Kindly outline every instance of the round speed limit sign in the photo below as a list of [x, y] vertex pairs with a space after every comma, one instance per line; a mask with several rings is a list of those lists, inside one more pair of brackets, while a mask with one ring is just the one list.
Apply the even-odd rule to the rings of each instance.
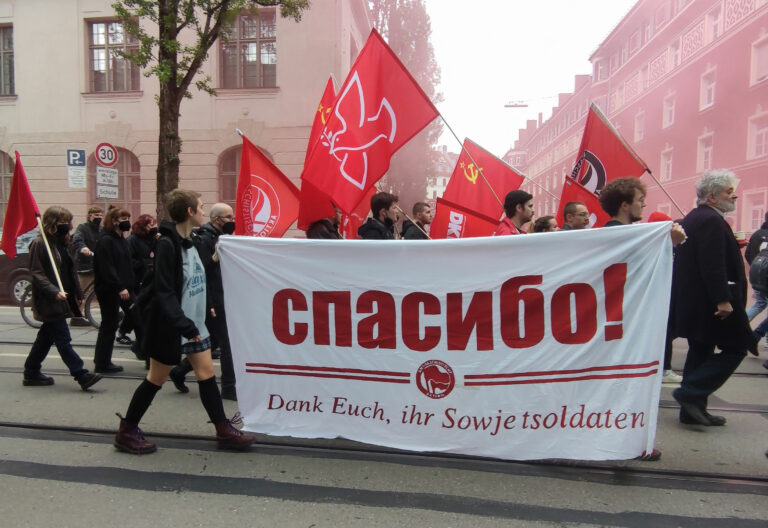
[[96, 159], [100, 165], [107, 167], [113, 167], [117, 162], [117, 158], [118, 156], [116, 148], [110, 144], [106, 143], [100, 143], [97, 147], [95, 153]]

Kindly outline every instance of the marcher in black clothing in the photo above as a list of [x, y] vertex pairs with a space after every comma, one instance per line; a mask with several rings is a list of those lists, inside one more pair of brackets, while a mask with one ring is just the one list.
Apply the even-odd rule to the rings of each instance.
[[426, 225], [430, 224], [432, 220], [432, 212], [430, 206], [423, 202], [418, 202], [413, 206], [412, 213], [414, 222], [407, 220], [403, 222], [401, 238], [409, 240], [425, 240], [429, 239], [426, 230]]
[[[76, 274], [74, 264], [68, 252], [69, 233], [71, 229], [72, 214], [65, 208], [58, 206], [51, 206], [45, 212], [42, 220], [44, 233], [40, 234], [30, 245], [30, 271], [32, 278], [32, 307], [35, 318], [43, 323], [25, 362], [23, 386], [46, 386], [54, 384], [54, 379], [41, 373], [41, 365], [54, 343], [63, 361], [76, 381], [86, 390], [100, 380], [101, 376], [90, 373], [85, 368], [82, 360], [71, 345], [71, 337], [66, 317], [80, 316], [80, 306], [83, 296]], [[59, 288], [54, 267], [58, 272], [64, 291]], [[46, 248], [43, 236], [48, 240], [50, 248], [50, 256]]]
[[359, 236], [364, 239], [378, 239], [382, 240], [391, 239], [395, 239], [394, 230], [395, 224], [398, 218], [397, 211], [397, 205], [398, 197], [389, 193], [384, 192], [380, 192], [373, 195], [371, 199], [371, 211], [372, 215], [358, 230]]
[[[95, 249], [102, 232], [101, 225], [104, 216], [104, 212], [102, 208], [96, 205], [89, 207], [87, 212], [86, 221], [77, 227], [71, 241], [70, 248], [70, 253], [76, 265], [80, 285], [83, 290], [94, 280], [93, 263], [93, 258]], [[71, 319], [71, 326], [91, 326], [89, 321], [82, 317], [75, 317]]]
[[210, 351], [210, 340], [204, 325], [206, 313], [206, 277], [199, 255], [190, 239], [193, 228], [202, 226], [204, 219], [203, 206], [199, 193], [177, 189], [168, 194], [167, 209], [173, 222], [163, 222], [160, 228], [161, 238], [157, 241], [155, 267], [151, 296], [144, 316], [146, 336], [142, 343], [144, 350], [150, 357], [150, 368], [146, 378], [135, 391], [124, 419], [122, 418], [114, 442], [116, 449], [135, 454], [151, 453], [156, 450], [155, 444], [146, 440], [138, 424], [152, 403], [155, 396], [167, 379], [173, 365], [178, 364], [183, 353], [189, 358], [198, 380], [200, 398], [209, 418], [216, 428], [216, 439], [220, 448], [246, 450], [255, 440], [254, 436], [245, 434], [235, 428], [226, 416], [217, 383]]
[[94, 355], [95, 371], [102, 373], [114, 373], [122, 371], [123, 367], [112, 363], [112, 355], [115, 337], [119, 323], [119, 311], [121, 306], [126, 317], [134, 317], [131, 308], [134, 298], [133, 292], [134, 280], [130, 249], [123, 234], [131, 229], [130, 212], [125, 209], [116, 207], [109, 210], [104, 219], [104, 231], [97, 245], [94, 260], [95, 282], [95, 292], [99, 302], [102, 319], [99, 329]]
[[[142, 282], [153, 266], [154, 250], [158, 232], [157, 223], [153, 216], [143, 213], [133, 224], [127, 240], [130, 251], [134, 280], [131, 291], [134, 296], [138, 295]], [[134, 330], [135, 324], [139, 322], [137, 317], [123, 317], [119, 327], [116, 342], [127, 345], [133, 345], [133, 341], [126, 335]]]
[[309, 239], [341, 239], [342, 237], [338, 230], [339, 222], [338, 217], [330, 217], [328, 218], [324, 218], [312, 223], [306, 231], [306, 237]]
[[[194, 232], [192, 238], [206, 273], [207, 309], [205, 324], [211, 335], [212, 347], [218, 346], [220, 352], [221, 378], [221, 398], [236, 401], [236, 381], [227, 327], [221, 269], [216, 250], [218, 238], [221, 234], [232, 234], [235, 228], [234, 213], [230, 205], [217, 203], [211, 207], [210, 221]], [[184, 358], [181, 363], [172, 369], [169, 375], [178, 390], [185, 393], [189, 390], [185, 384], [185, 375], [193, 369], [188, 358]]]

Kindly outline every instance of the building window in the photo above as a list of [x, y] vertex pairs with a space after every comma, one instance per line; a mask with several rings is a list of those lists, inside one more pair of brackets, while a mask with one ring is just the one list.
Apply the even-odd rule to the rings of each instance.
[[661, 152], [661, 181], [670, 181], [672, 178], [673, 154], [673, 149], [669, 148]]
[[89, 63], [90, 92], [106, 92], [139, 91], [139, 67], [118, 55], [117, 52], [134, 52], [138, 50], [138, 40], [124, 32], [122, 23], [111, 21], [89, 22]]
[[754, 232], [760, 228], [764, 220], [764, 209], [761, 207], [752, 207], [751, 212], [750, 231]]
[[635, 31], [630, 37], [629, 42], [629, 54], [633, 54], [640, 48], [641, 40], [641, 36], [639, 31]]
[[718, 7], [711, 11], [707, 16], [707, 29], [709, 40], [710, 42], [716, 40], [722, 33], [722, 20], [720, 7]]
[[674, 124], [675, 114], [675, 95], [669, 95], [664, 98], [663, 105], [662, 127], [666, 128]]
[[608, 67], [608, 62], [605, 60], [600, 60], [597, 65], [597, 77], [598, 81], [602, 81], [607, 79], [609, 74]]
[[657, 205], [657, 211], [671, 217], [671, 203], [667, 202], [662, 202]]
[[763, 157], [768, 155], [768, 112], [757, 117], [750, 119], [749, 123], [748, 140], [748, 159]]
[[2, 26], [0, 29], [0, 95], [11, 95], [15, 94], [14, 74], [13, 28], [12, 26]]
[[272, 10], [261, 10], [258, 15], [246, 14], [239, 15], [232, 24], [223, 31], [221, 49], [221, 87], [226, 88], [253, 88], [276, 87], [276, 12]]
[[705, 136], [700, 137], [698, 141], [697, 166], [697, 172], [703, 172], [712, 169], [713, 147], [713, 135], [710, 134]]
[[5, 216], [11, 184], [13, 172], [13, 162], [10, 156], [4, 152], [0, 151], [0, 218], [5, 218]]
[[751, 67], [751, 84], [755, 84], [768, 79], [768, 35], [763, 38], [752, 45]]
[[675, 40], [669, 47], [669, 53], [670, 69], [673, 69], [680, 65], [681, 57], [681, 53], [680, 44], [679, 40]]
[[652, 34], [652, 29], [651, 22], [647, 21], [643, 23], [643, 44], [644, 44], [651, 40]]
[[643, 110], [641, 110], [635, 115], [634, 124], [634, 140], [636, 143], [643, 140], [644, 136], [644, 119], [645, 115]]
[[[141, 214], [141, 192], [140, 163], [137, 157], [129, 150], [118, 147], [118, 162], [113, 168], [118, 169], [118, 198], [109, 200], [110, 204], [127, 209], [131, 214], [133, 221]], [[90, 189], [90, 203], [100, 203], [106, 199], [98, 197], [98, 185], [96, 179], [96, 171], [97, 163], [93, 153], [87, 160], [87, 176]]]
[[706, 109], [714, 105], [715, 99], [715, 70], [710, 70], [701, 76], [700, 85], [700, 96], [699, 109], [702, 110]]
[[[229, 205], [234, 208], [235, 204], [238, 175], [240, 171], [240, 164], [242, 147], [238, 145], [230, 148], [222, 153], [219, 159], [218, 168], [218, 201]], [[257, 147], [268, 159], [274, 163], [272, 155], [260, 147]]]

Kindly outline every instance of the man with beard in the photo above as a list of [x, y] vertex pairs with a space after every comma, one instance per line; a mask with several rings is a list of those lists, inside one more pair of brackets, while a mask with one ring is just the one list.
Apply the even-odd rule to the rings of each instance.
[[[679, 417], [681, 423], [709, 426], [723, 426], [726, 422], [725, 417], [712, 415], [707, 412], [707, 398], [724, 384], [745, 357], [747, 349], [756, 345], [745, 312], [747, 284], [743, 259], [738, 244], [725, 215], [735, 209], [737, 179], [733, 172], [725, 170], [706, 171], [696, 184], [697, 208], [684, 217], [682, 225], [688, 235], [688, 241], [677, 248], [674, 261], [672, 307], [675, 335], [687, 338], [689, 346], [681, 386], [673, 392], [673, 397], [680, 403], [681, 409]], [[721, 352], [715, 353], [716, 346]]]
[[504, 205], [505, 216], [500, 223], [493, 236], [498, 236], [524, 234], [523, 226], [532, 220], [534, 215], [533, 196], [525, 191], [521, 190], [513, 190], [508, 193], [505, 198]]
[[432, 212], [430, 206], [426, 203], [422, 202], [418, 202], [414, 204], [412, 211], [414, 222], [408, 220], [404, 221], [402, 229], [402, 238], [408, 240], [425, 240], [429, 238], [426, 232], [426, 227], [432, 220]]

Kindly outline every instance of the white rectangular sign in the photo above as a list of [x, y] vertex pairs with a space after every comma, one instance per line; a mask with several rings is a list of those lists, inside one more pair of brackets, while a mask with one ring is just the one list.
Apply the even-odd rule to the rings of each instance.
[[68, 187], [71, 189], [83, 189], [87, 188], [86, 179], [86, 168], [77, 166], [68, 166], [67, 171]]
[[116, 186], [118, 185], [118, 169], [96, 166], [96, 178], [97, 184], [101, 184], [105, 185]]
[[314, 438], [346, 438], [372, 444], [419, 451], [438, 451], [513, 459], [565, 458], [599, 460], [633, 458], [654, 447], [670, 286], [672, 254], [668, 222], [608, 228], [502, 237], [423, 241], [304, 240], [222, 236], [219, 243], [228, 323], [237, 380], [239, 404], [247, 430], [275, 435]]
[[118, 199], [118, 187], [114, 186], [98, 184], [97, 187], [97, 197], [101, 198], [114, 199]]

